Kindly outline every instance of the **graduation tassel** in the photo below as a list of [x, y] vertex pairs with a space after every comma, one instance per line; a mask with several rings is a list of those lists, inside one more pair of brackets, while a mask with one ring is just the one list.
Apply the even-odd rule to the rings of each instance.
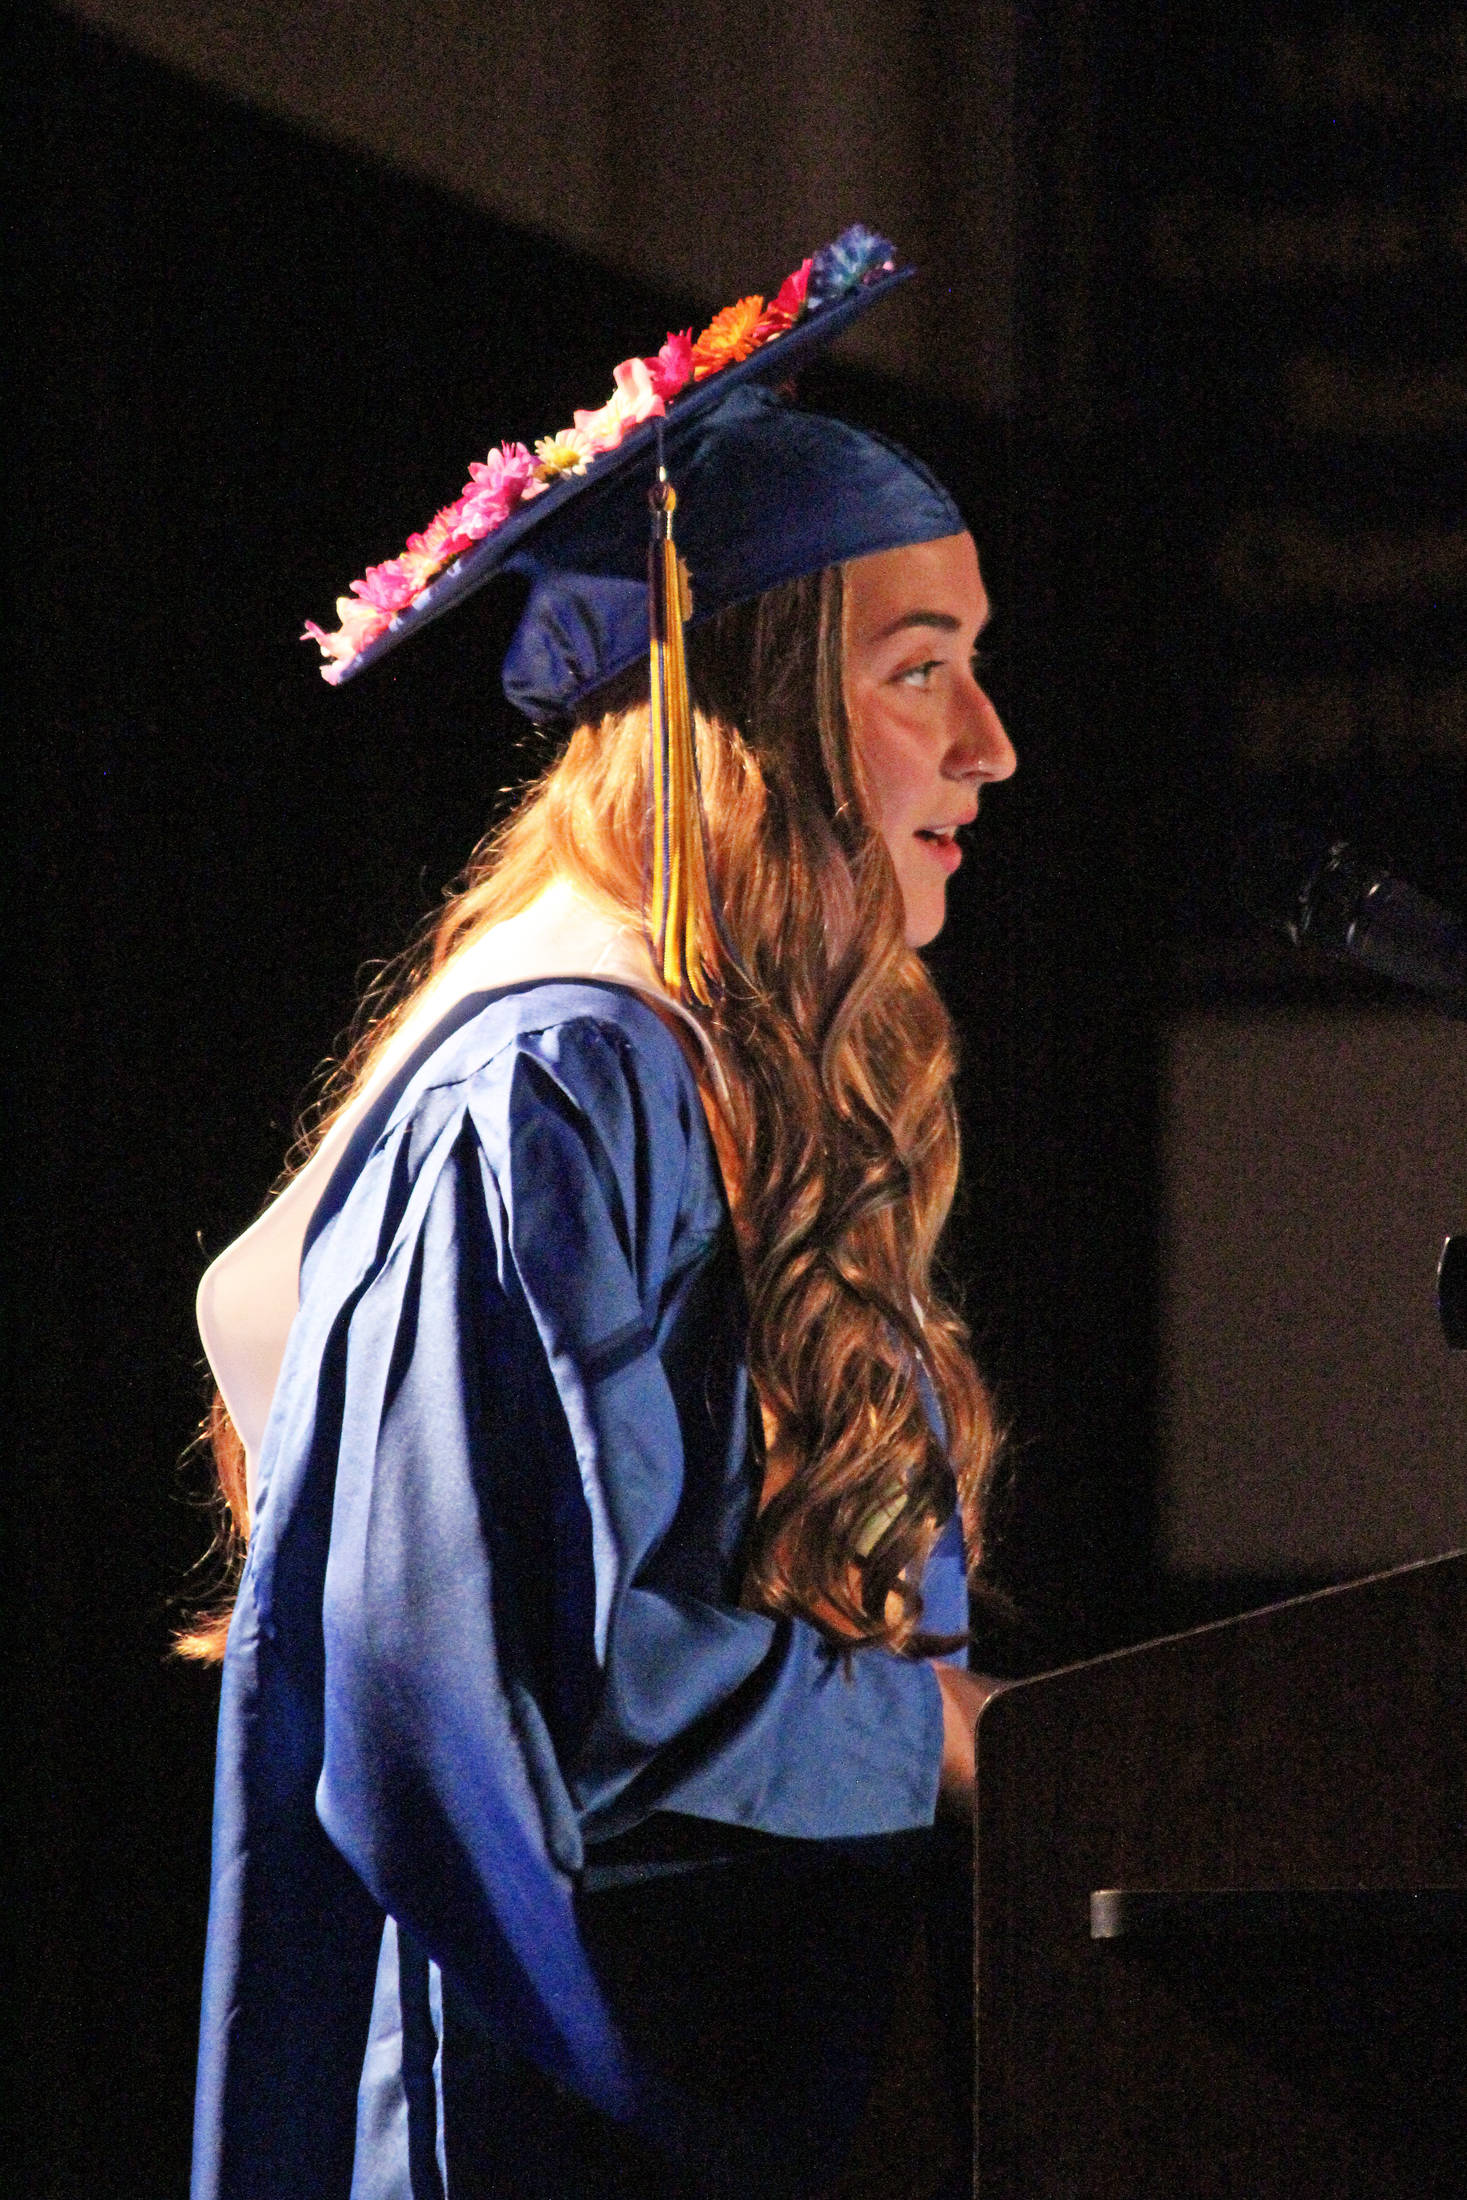
[[649, 563], [651, 802], [650, 891], [648, 929], [659, 974], [676, 998], [711, 1007], [717, 983], [719, 926], [712, 903], [685, 654], [684, 627], [692, 608], [688, 571], [677, 553], [672, 525], [677, 499], [663, 463], [660, 433], [657, 478], [648, 496], [652, 515]]

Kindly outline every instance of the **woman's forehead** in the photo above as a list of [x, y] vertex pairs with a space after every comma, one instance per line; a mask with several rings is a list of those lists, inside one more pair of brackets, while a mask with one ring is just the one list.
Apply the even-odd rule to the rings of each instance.
[[987, 619], [989, 607], [973, 537], [964, 532], [876, 553], [851, 561], [845, 568], [846, 627], [849, 640], [857, 646], [876, 644], [907, 626], [981, 628]]

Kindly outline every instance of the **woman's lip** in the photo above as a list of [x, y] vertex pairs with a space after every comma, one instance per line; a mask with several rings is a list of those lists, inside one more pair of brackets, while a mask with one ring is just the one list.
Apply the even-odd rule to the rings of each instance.
[[945, 835], [920, 829], [915, 836], [949, 876], [956, 871], [962, 860], [962, 850], [953, 832]]

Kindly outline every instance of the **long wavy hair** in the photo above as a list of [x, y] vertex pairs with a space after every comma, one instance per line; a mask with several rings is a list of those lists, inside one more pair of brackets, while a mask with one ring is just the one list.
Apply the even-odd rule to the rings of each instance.
[[[749, 1304], [748, 1364], [761, 1409], [764, 1478], [742, 1593], [747, 1606], [805, 1617], [843, 1647], [880, 1644], [919, 1655], [939, 1645], [923, 1631], [920, 1578], [927, 1555], [957, 1505], [973, 1565], [979, 1558], [981, 1494], [995, 1448], [994, 1417], [961, 1321], [934, 1283], [934, 1257], [956, 1188], [959, 1161], [952, 1027], [923, 963], [905, 944], [902, 898], [888, 852], [872, 824], [843, 694], [842, 573], [834, 567], [722, 613], [689, 636], [689, 675], [715, 887], [739, 967], [714, 1009], [699, 1015], [723, 1075], [721, 1094], [694, 1060], [727, 1187]], [[375, 991], [299, 1159], [371, 1075], [386, 1042], [454, 955], [531, 902], [555, 874], [635, 925], [642, 921], [648, 800], [646, 674], [633, 671], [602, 692], [559, 758], [480, 847], [438, 919]], [[206, 1431], [227, 1513], [224, 1538], [237, 1565], [248, 1533], [242, 1448], [217, 1398]], [[213, 1660], [222, 1654], [232, 1594], [178, 1640], [182, 1654]], [[937, 1398], [946, 1441], [934, 1434], [923, 1401], [924, 1379]]]

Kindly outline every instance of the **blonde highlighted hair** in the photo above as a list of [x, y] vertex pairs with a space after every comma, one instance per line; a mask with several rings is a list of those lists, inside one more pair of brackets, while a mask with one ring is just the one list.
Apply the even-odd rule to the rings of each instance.
[[[924, 965], [905, 943], [901, 895], [887, 851], [870, 823], [842, 690], [842, 574], [832, 568], [724, 612], [689, 635], [689, 671], [715, 886], [740, 968], [713, 1009], [699, 1014], [724, 1078], [718, 1098], [695, 1061], [728, 1189], [749, 1303], [748, 1361], [764, 1432], [763, 1490], [742, 1593], [746, 1605], [808, 1618], [838, 1643], [925, 1651], [919, 1583], [925, 1560], [956, 1504], [976, 1564], [981, 1492], [995, 1447], [994, 1419], [960, 1321], [934, 1284], [934, 1255], [956, 1188], [959, 1160], [951, 1026]], [[646, 672], [625, 674], [574, 729], [563, 753], [480, 850], [420, 949], [405, 959], [334, 1081], [329, 1100], [343, 1106], [371, 1073], [380, 1049], [448, 959], [528, 903], [558, 874], [636, 924], [642, 920], [647, 802]], [[217, 1404], [209, 1435], [238, 1537], [247, 1535], [239, 1444]], [[228, 1612], [219, 1609], [178, 1642], [185, 1655], [220, 1656]], [[946, 1443], [933, 1434], [923, 1402], [924, 1375], [940, 1407]]]

